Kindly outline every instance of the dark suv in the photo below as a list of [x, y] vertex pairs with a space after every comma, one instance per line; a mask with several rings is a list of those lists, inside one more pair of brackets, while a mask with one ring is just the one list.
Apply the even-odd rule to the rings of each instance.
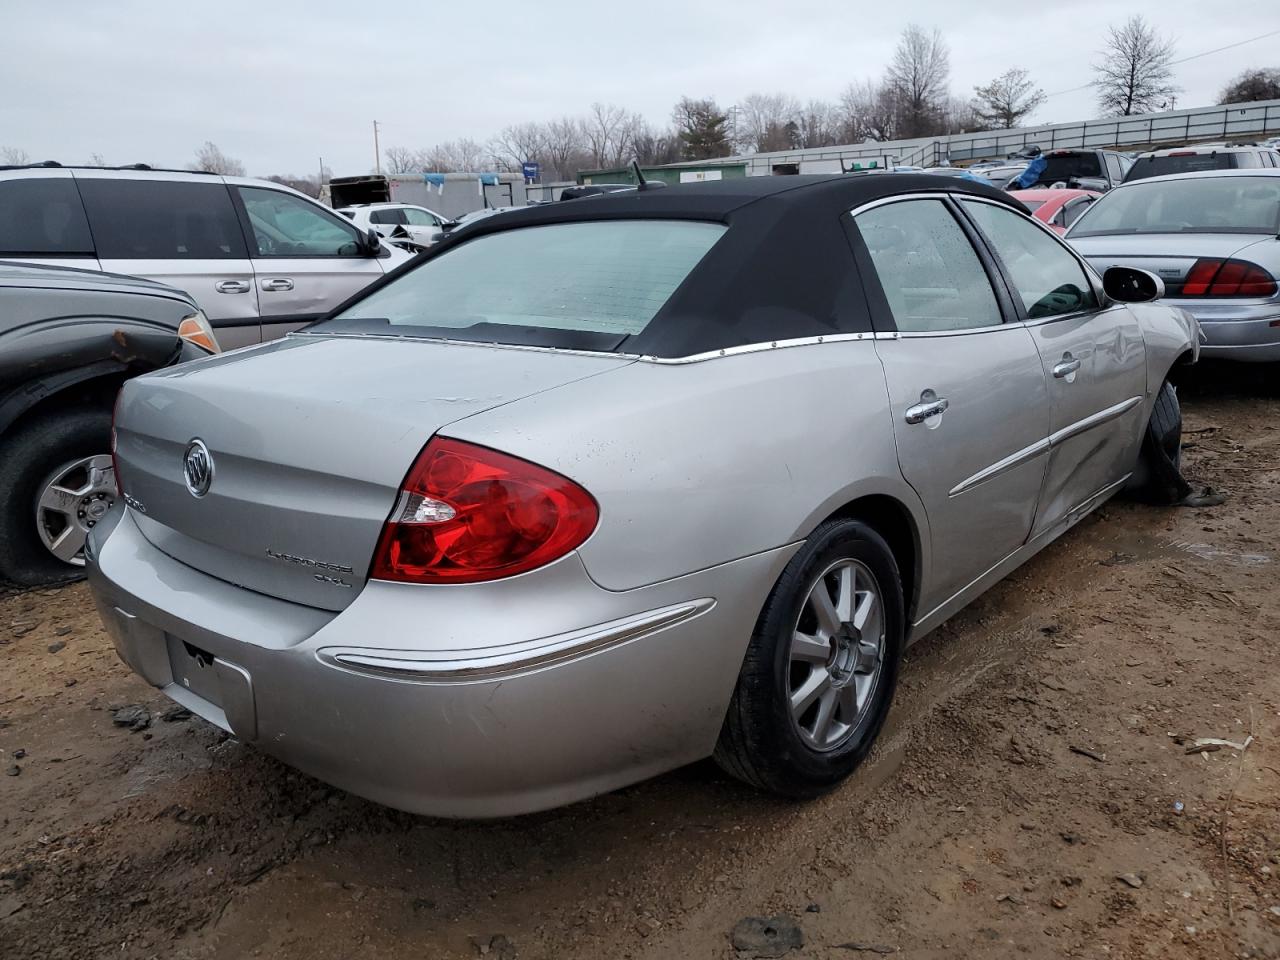
[[1118, 185], [1123, 181], [1133, 162], [1129, 158], [1115, 151], [1101, 150], [1066, 149], [1048, 151], [1044, 153], [1047, 164], [1037, 181], [1028, 188], [1046, 188], [1060, 183], [1069, 188], [1093, 190], [1105, 192]]
[[159, 283], [85, 270], [0, 262], [0, 579], [27, 586], [75, 578], [82, 572], [85, 535], [116, 499], [116, 485], [112, 454], [112, 409], [119, 386], [132, 375], [218, 352], [218, 343], [202, 313], [187, 294]]

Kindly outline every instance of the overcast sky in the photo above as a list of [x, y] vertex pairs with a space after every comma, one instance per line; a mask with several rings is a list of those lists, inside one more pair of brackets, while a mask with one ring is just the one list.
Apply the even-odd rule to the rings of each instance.
[[[750, 93], [783, 90], [799, 98], [835, 98], [849, 81], [881, 75], [901, 30], [910, 21], [941, 29], [950, 45], [953, 94], [969, 96], [974, 86], [1013, 66], [1027, 67], [1048, 94], [1084, 85], [1106, 24], [1140, 12], [1176, 41], [1179, 58], [1280, 29], [1280, 0], [1164, 0], [985, 3], [927, 0], [896, 4], [817, 0], [652, 0], [630, 3], [547, 0], [534, 4], [462, 2], [254, 2], [182, 3], [0, 0], [0, 145], [24, 149], [34, 158], [84, 163], [95, 152], [111, 164], [135, 161], [185, 167], [202, 141], [212, 140], [256, 175], [312, 172], [322, 157], [336, 175], [366, 172], [373, 164], [371, 120], [382, 122], [382, 146], [422, 147], [463, 136], [483, 141], [506, 124], [585, 111], [593, 101], [620, 104], [665, 127], [673, 103], [682, 95], [715, 97], [723, 107]], [[1209, 104], [1230, 77], [1249, 66], [1280, 66], [1280, 36], [1177, 65], [1179, 107]], [[1088, 90], [1052, 96], [1034, 118], [1037, 122], [1072, 121], [1097, 116]]]

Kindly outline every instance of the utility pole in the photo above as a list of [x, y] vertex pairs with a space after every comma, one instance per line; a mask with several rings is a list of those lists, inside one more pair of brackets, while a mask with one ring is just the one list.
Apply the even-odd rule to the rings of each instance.
[[375, 119], [373, 122], [373, 132], [375, 152], [375, 171], [377, 175], [381, 175], [380, 162], [380, 152], [378, 136], [379, 122]]

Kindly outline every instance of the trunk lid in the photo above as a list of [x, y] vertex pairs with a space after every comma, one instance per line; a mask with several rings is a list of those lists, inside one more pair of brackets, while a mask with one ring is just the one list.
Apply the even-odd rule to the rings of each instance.
[[[634, 362], [626, 357], [597, 356], [394, 339], [302, 336], [177, 367], [131, 381], [123, 389], [117, 415], [117, 457], [125, 494], [143, 533], [155, 546], [181, 562], [256, 592], [333, 611], [346, 607], [363, 586], [377, 540], [408, 469], [426, 442], [443, 426], [488, 409]], [[207, 494], [193, 496], [183, 472], [188, 447], [197, 438], [206, 446], [213, 466]]]
[[1265, 242], [1271, 238], [1248, 234], [1133, 234], [1073, 237], [1068, 233], [1067, 242], [1089, 261], [1099, 275], [1112, 266], [1123, 265], [1145, 269], [1159, 276], [1165, 284], [1167, 297], [1177, 297], [1181, 292], [1183, 282], [1194, 263], [1201, 258], [1248, 258], [1245, 251], [1256, 244]]

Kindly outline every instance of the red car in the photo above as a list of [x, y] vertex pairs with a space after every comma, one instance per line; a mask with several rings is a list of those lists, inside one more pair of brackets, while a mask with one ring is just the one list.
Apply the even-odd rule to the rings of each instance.
[[1103, 195], [1096, 191], [1076, 189], [1027, 189], [1009, 191], [1010, 195], [1021, 201], [1031, 212], [1034, 217], [1047, 224], [1060, 236], [1094, 202]]

